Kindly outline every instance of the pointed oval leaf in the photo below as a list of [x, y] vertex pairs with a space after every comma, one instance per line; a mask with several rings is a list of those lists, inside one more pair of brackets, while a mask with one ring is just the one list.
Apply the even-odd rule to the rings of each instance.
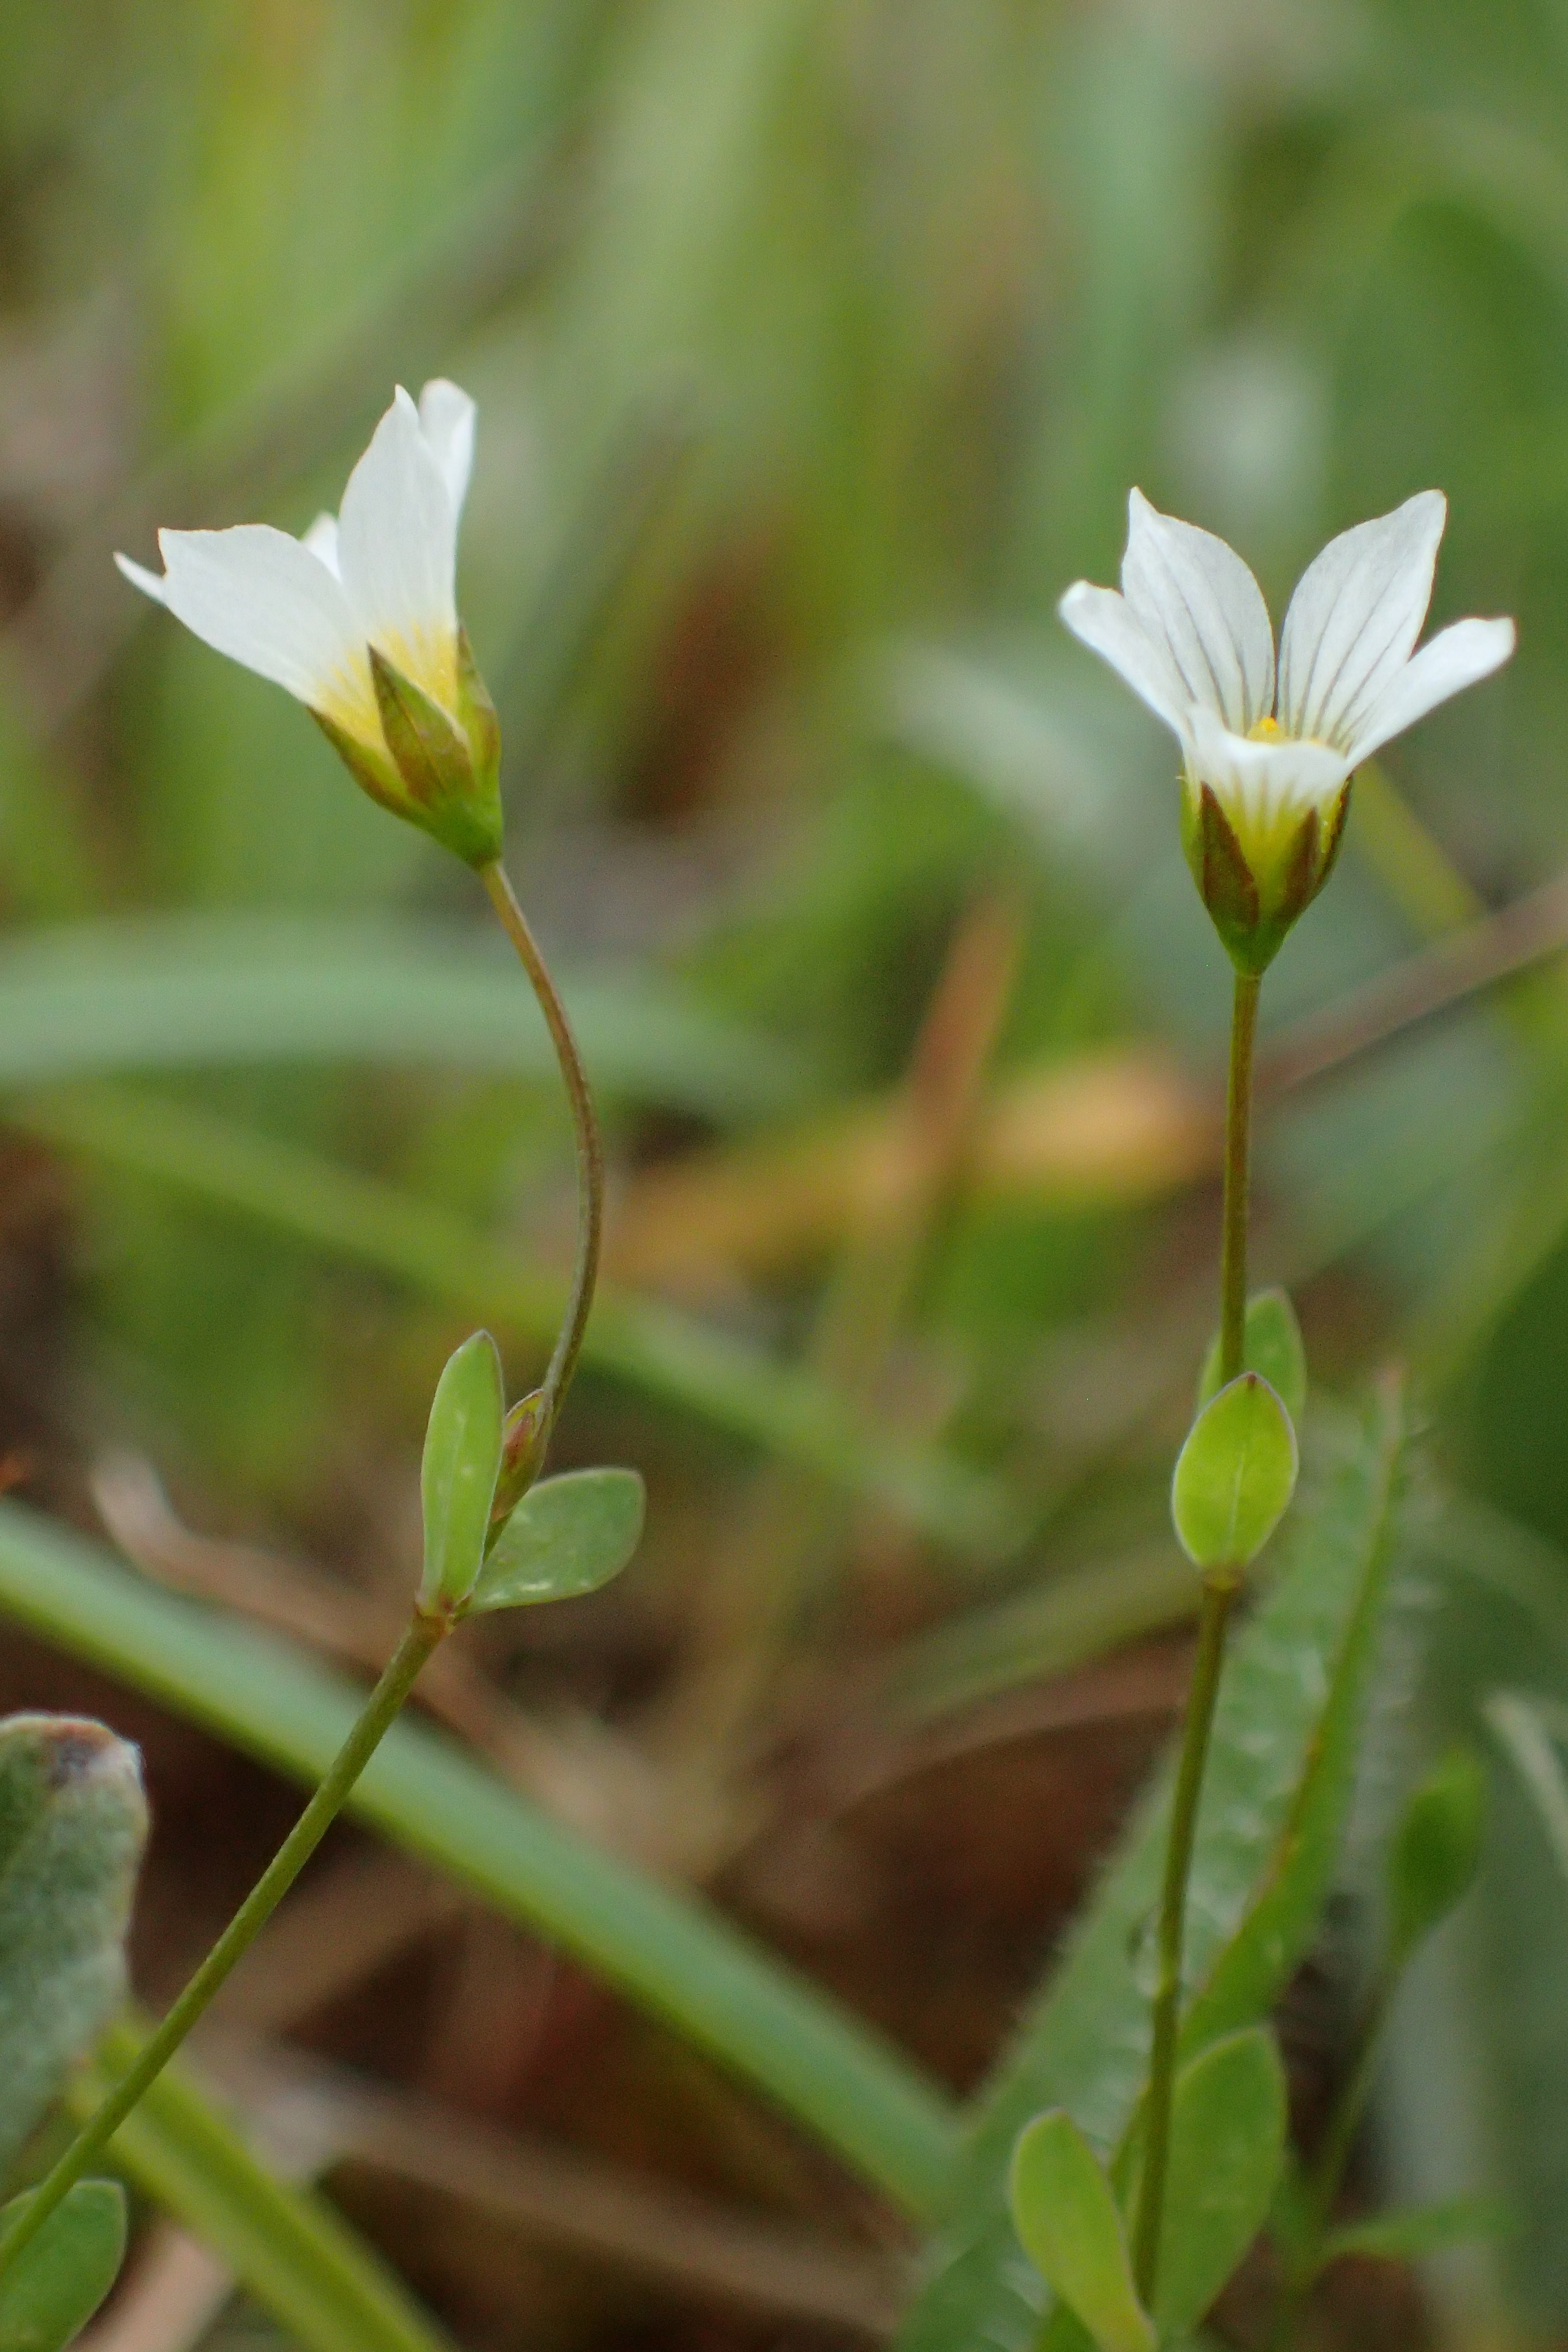
[[619, 1467], [571, 1472], [539, 1483], [528, 1490], [498, 1536], [473, 1589], [471, 1609], [494, 1610], [581, 1596], [606, 1583], [623, 1570], [635, 1552], [642, 1532], [646, 1497], [640, 1475]]
[[1248, 1371], [1226, 1385], [1204, 1409], [1193, 1425], [1176, 1464], [1172, 1490], [1172, 1517], [1184, 1550], [1202, 1572], [1241, 1572], [1258, 1556], [1282, 1517], [1295, 1489], [1299, 1461], [1294, 1428], [1278, 1395], [1262, 1375]]
[[148, 1822], [137, 1751], [94, 1720], [20, 1714], [0, 1722], [0, 2166], [8, 2161], [59, 2090], [67, 2071], [120, 2003], [124, 1989], [123, 1941]]
[[1065, 2110], [1057, 2108], [1035, 2119], [1019, 2137], [1010, 2170], [1009, 2197], [1015, 2227], [1025, 2251], [1060, 2301], [1073, 2312], [1102, 2352], [1153, 2352], [1154, 2332], [1135, 2291], [1122, 2218], [1108, 2179], [1085, 2137]]
[[461, 1601], [470, 1591], [484, 1558], [493, 1495], [500, 1465], [505, 1400], [499, 1355], [489, 1332], [475, 1333], [449, 1358], [437, 1384], [428, 1423], [421, 1472], [426, 1556], [418, 1599], [424, 1606]]
[[1479, 1759], [1458, 1748], [1410, 1793], [1394, 1835], [1388, 1859], [1391, 1944], [1395, 1959], [1401, 1963], [1463, 1898], [1479, 1868], [1487, 1784]]
[[[1246, 1314], [1243, 1352], [1243, 1370], [1260, 1373], [1278, 1394], [1295, 1428], [1300, 1430], [1305, 1408], [1307, 1391], [1307, 1361], [1299, 1323], [1290, 1298], [1281, 1288], [1271, 1288], [1248, 1298]], [[1217, 1393], [1221, 1385], [1221, 1339], [1217, 1332], [1210, 1345], [1199, 1382], [1194, 1410], [1201, 1411]]]
[[[119, 2182], [89, 2179], [76, 2183], [11, 2269], [0, 2280], [0, 2352], [62, 2352], [93, 2316], [115, 2282], [123, 2256], [126, 2240], [126, 2200]], [[0, 2236], [31, 2202], [35, 2192], [29, 2190], [0, 2210]]]
[[1177, 2080], [1173, 2108], [1167, 2194], [1162, 2235], [1155, 2315], [1163, 2341], [1187, 2332], [1205, 2315], [1254, 2242], [1267, 2220], [1284, 2157], [1288, 2115], [1284, 2073], [1271, 2032], [1260, 2025], [1225, 2037], [1184, 2068]]

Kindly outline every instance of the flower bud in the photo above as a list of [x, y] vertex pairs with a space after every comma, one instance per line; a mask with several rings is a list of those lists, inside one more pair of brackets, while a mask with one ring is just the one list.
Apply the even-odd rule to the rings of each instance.
[[533, 1390], [508, 1411], [503, 1426], [500, 1466], [492, 1498], [490, 1516], [490, 1541], [534, 1481], [542, 1468], [550, 1433], [543, 1421], [545, 1397], [543, 1390]]

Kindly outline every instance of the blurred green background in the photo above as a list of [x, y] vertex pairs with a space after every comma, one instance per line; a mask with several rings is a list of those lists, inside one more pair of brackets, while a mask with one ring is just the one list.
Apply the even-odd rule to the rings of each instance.
[[[270, 519], [296, 530], [330, 505], [394, 383], [452, 374], [480, 404], [459, 593], [506, 730], [511, 870], [575, 992], [615, 1148], [614, 1284], [564, 1439], [646, 1467], [655, 1511], [633, 1598], [594, 1641], [509, 1662], [519, 1688], [692, 1735], [721, 1784], [761, 1769], [737, 1727], [761, 1688], [785, 1721], [847, 1644], [944, 1709], [1051, 1675], [1182, 1615], [1162, 1492], [1209, 1315], [1215, 1202], [1205, 1117], [1228, 1004], [1224, 964], [1179, 859], [1170, 743], [1054, 622], [1068, 581], [1115, 577], [1130, 484], [1240, 547], [1276, 612], [1327, 534], [1435, 483], [1451, 501], [1433, 615], [1512, 612], [1521, 650], [1505, 676], [1430, 719], [1361, 788], [1340, 876], [1284, 951], [1264, 997], [1273, 1037], [1558, 874], [1568, 842], [1568, 20], [1544, 0], [257, 0], [253, 6], [89, 0], [0, 11], [0, 1371], [11, 1439], [47, 1498], [85, 1511], [84, 1471], [111, 1445], [144, 1451], [204, 1527], [279, 1539], [395, 1588], [413, 1558], [417, 1438], [435, 1370], [477, 1312], [493, 1317], [519, 1385], [541, 1351], [570, 1236], [570, 1150], [542, 1043], [459, 877], [355, 793], [300, 709], [165, 624], [114, 575], [111, 548], [151, 561], [154, 527]], [[1415, 1363], [1449, 1493], [1388, 1680], [1390, 1743], [1470, 1733], [1494, 1685], [1568, 1696], [1568, 983], [1552, 955], [1373, 1049], [1272, 1100], [1260, 1141], [1260, 1271], [1296, 1287], [1316, 1374], [1342, 1390], [1394, 1353]], [[1568, 1905], [1533, 1814], [1500, 1776], [1486, 1894], [1413, 1991], [1374, 2159], [1395, 2187], [1501, 2187], [1522, 2225], [1502, 2253], [1438, 2284], [1451, 2319], [1561, 2336], [1568, 2311]], [[847, 1466], [777, 1373], [802, 1365], [875, 1411], [888, 1460]], [[879, 1212], [872, 1130], [935, 1098], [933, 1164]], [[972, 1485], [912, 1500], [897, 1464], [938, 1439]], [[973, 1541], [986, 1483], [1028, 1522], [1022, 1546]], [[927, 2039], [956, 2073], [987, 2054], [981, 2024]], [[1014, 1125], [961, 1149], [987, 1087]]]

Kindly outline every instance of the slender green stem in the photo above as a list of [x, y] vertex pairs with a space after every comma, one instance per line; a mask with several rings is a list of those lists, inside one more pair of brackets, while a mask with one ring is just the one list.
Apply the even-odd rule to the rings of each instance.
[[499, 860], [481, 870], [480, 877], [529, 980], [551, 1033], [571, 1111], [576, 1145], [579, 1190], [579, 1226], [577, 1253], [569, 1303], [542, 1387], [539, 1423], [542, 1447], [546, 1443], [578, 1358], [593, 1299], [602, 1245], [604, 1199], [604, 1168], [602, 1144], [585, 1070], [562, 1000], [502, 865]]
[[422, 1667], [449, 1629], [449, 1620], [416, 1612], [341, 1749], [282, 1846], [130, 2067], [60, 2157], [0, 2244], [0, 2273], [6, 2272], [97, 2158], [203, 2013], [316, 1849], [387, 1728], [395, 1717]]
[[1243, 1370], [1247, 1285], [1247, 1272], [1254, 1050], [1260, 975], [1238, 971], [1236, 975], [1228, 1070], [1222, 1220], [1221, 1289], [1221, 1383], [1231, 1381]]
[[[1226, 1629], [1238, 1579], [1223, 1570], [1205, 1580], [1197, 1654], [1186, 1707], [1173, 1804], [1158, 1927], [1158, 1973], [1153, 2001], [1143, 2162], [1132, 2247], [1136, 2284], [1146, 2307], [1151, 2305], [1156, 2287], [1164, 2204], [1180, 2017], [1185, 1908], [1198, 1808], [1223, 1662]], [[1260, 977], [1237, 971], [1235, 982], [1227, 1092], [1222, 1219], [1220, 1328], [1222, 1383], [1235, 1379], [1243, 1370], [1247, 1290], [1247, 1234], [1254, 1048]]]
[[[399, 1711], [424, 1664], [450, 1628], [448, 1618], [416, 1612], [348, 1738], [283, 1845], [132, 2063], [71, 2142], [0, 2244], [0, 2274], [10, 2267], [108, 2143], [198, 2020], [319, 1844], [384, 1734]], [[562, 1001], [500, 861], [483, 869], [481, 877], [534, 991], [552, 1038], [572, 1113], [577, 1146], [581, 1205], [577, 1257], [570, 1299], [541, 1391], [538, 1425], [542, 1444], [547, 1438], [580, 1351], [597, 1274], [603, 1223], [603, 1157], [587, 1078]]]
[[1212, 1578], [1205, 1582], [1197, 1654], [1188, 1699], [1171, 1818], [1158, 1927], [1158, 1974], [1152, 2009], [1152, 2032], [1142, 2180], [1133, 2242], [1134, 2277], [1144, 2305], [1151, 2305], [1156, 2283], [1166, 2180], [1179, 2023], [1185, 1905], [1198, 1807], [1223, 1659], [1226, 1626], [1236, 1588], [1233, 1580]]

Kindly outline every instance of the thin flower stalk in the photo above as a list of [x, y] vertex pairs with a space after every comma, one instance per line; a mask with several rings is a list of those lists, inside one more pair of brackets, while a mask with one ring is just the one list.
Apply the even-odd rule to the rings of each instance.
[[[1244, 1372], [1254, 1039], [1261, 977], [1292, 926], [1325, 884], [1340, 852], [1357, 766], [1444, 701], [1498, 669], [1513, 652], [1515, 629], [1508, 618], [1459, 620], [1418, 649], [1447, 508], [1440, 492], [1427, 491], [1332, 540], [1305, 572], [1288, 609], [1278, 648], [1264, 597], [1247, 564], [1215, 535], [1159, 511], [1134, 488], [1119, 591], [1077, 582], [1060, 601], [1067, 626], [1111, 667], [1175, 736], [1182, 753], [1181, 838], [1196, 886], [1235, 969], [1222, 1208], [1219, 1378], [1222, 1387]], [[1179, 1751], [1161, 1898], [1142, 2176], [1131, 2244], [1135, 2284], [1145, 2309], [1152, 2308], [1158, 2280], [1179, 2030], [1187, 1889], [1229, 1615], [1244, 1572], [1241, 1564], [1205, 1574], [1197, 1653]]]
[[[500, 862], [500, 740], [493, 710], [456, 613], [456, 538], [473, 457], [474, 404], [457, 386], [437, 379], [414, 402], [400, 389], [349, 481], [340, 516], [321, 515], [300, 541], [262, 525], [214, 532], [161, 531], [162, 576], [120, 555], [123, 574], [216, 649], [283, 687], [309, 708], [357, 782], [383, 805], [426, 831], [478, 872], [525, 971], [552, 1037], [574, 1122], [580, 1190], [579, 1241], [572, 1293], [542, 1385], [509, 1416], [495, 1527], [538, 1473], [580, 1350], [597, 1275], [603, 1221], [603, 1156], [587, 1078], [563, 1002]], [[414, 1607], [406, 1631], [337, 1756], [277, 1854], [124, 2074], [80, 2129], [0, 2242], [0, 2275], [14, 2266], [174, 2053], [318, 1847], [427, 1661], [462, 1613], [462, 1600]]]

